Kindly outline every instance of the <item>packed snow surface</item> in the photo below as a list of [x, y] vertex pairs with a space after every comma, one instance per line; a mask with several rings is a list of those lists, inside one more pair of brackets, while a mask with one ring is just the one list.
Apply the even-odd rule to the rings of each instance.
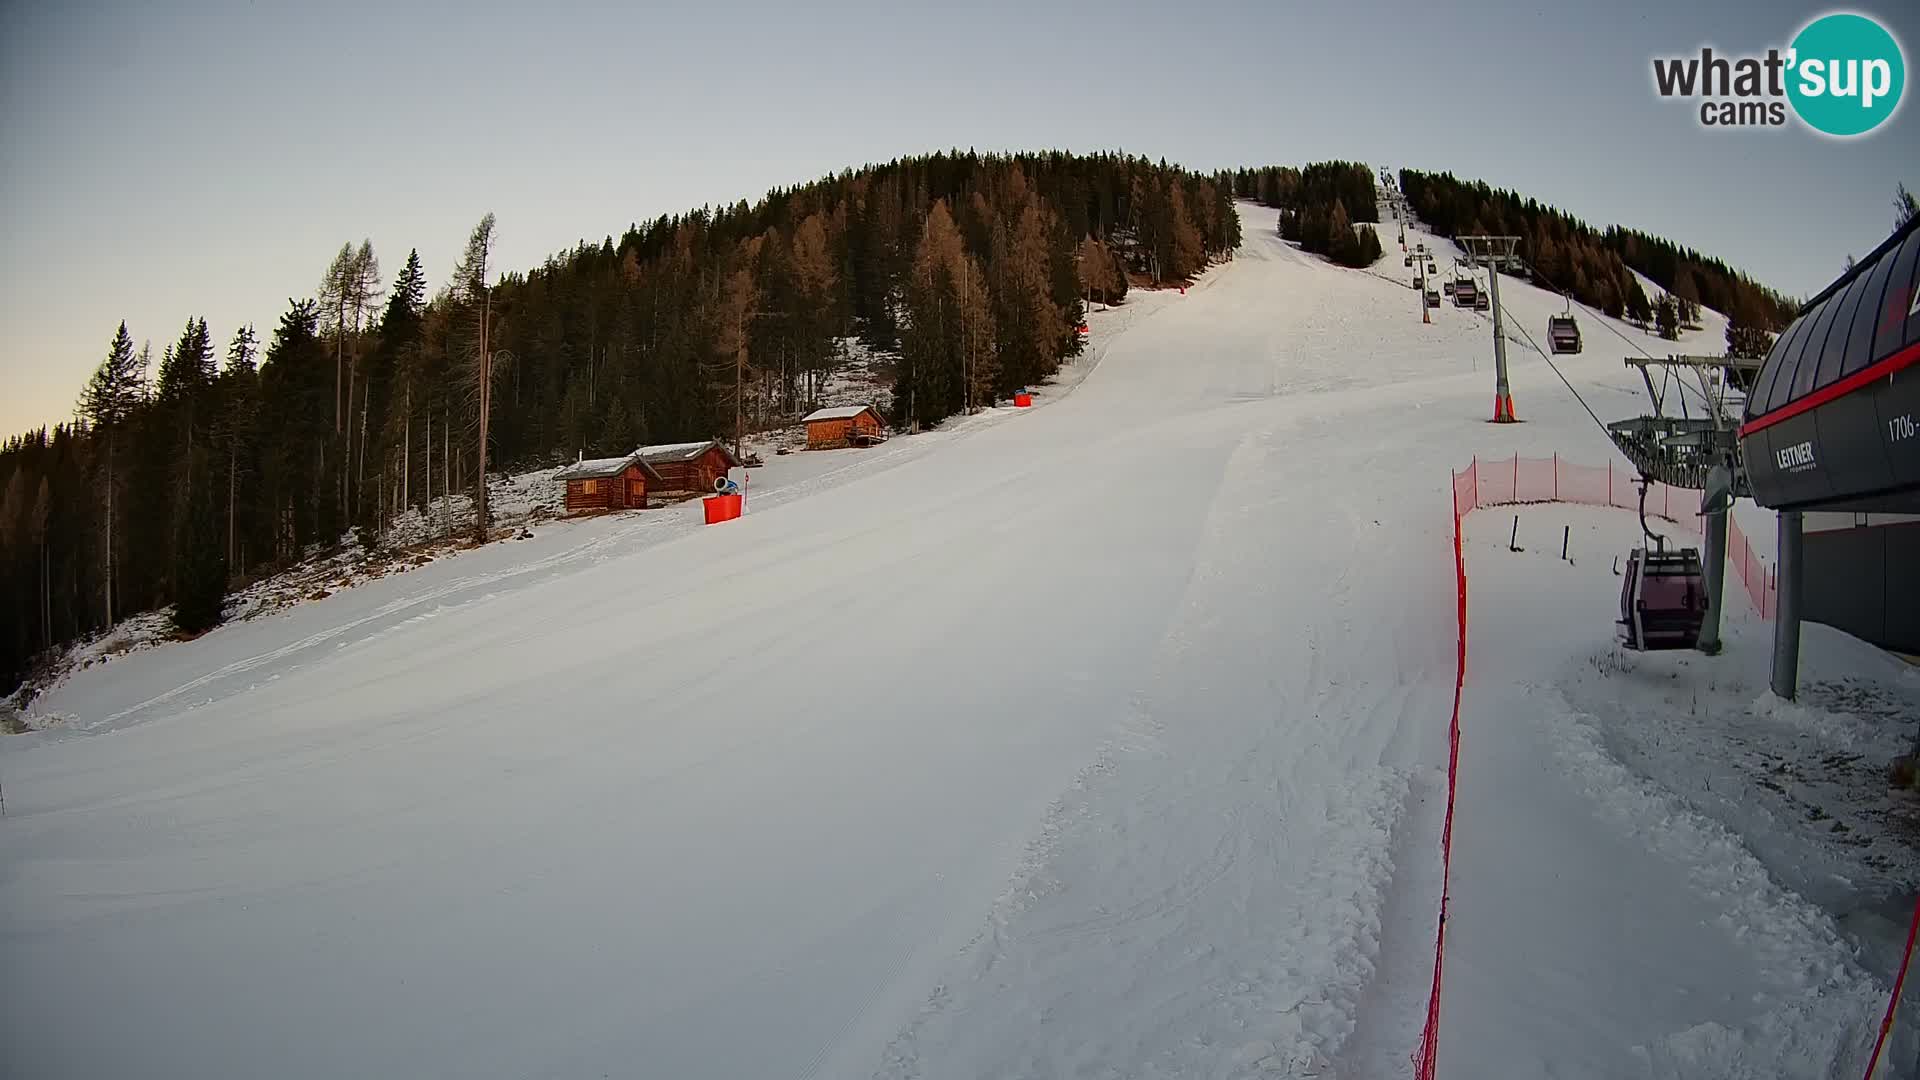
[[[1141, 293], [1091, 316], [1091, 349], [1025, 410], [993, 409], [875, 449], [787, 454], [752, 472], [744, 518], [708, 529], [693, 505], [558, 524], [180, 644], [144, 649], [75, 673], [34, 704], [45, 731], [0, 741], [9, 815], [0, 830], [0, 1070], [22, 1076], [839, 1077], [1406, 1076], [1430, 977], [1453, 658], [1449, 467], [1515, 452], [1601, 463], [1609, 444], [1535, 355], [1511, 351], [1521, 426], [1493, 427], [1488, 318], [1445, 306], [1426, 325], [1392, 254], [1373, 272], [1340, 270], [1280, 242], [1271, 211], [1245, 207], [1246, 248], [1181, 294]], [[1462, 1024], [1519, 1023], [1548, 1005], [1578, 1034], [1565, 1075], [1612, 1075], [1628, 1036], [1658, 1055], [1738, 1039], [1756, 1012], [1803, 1050], [1837, 1012], [1789, 1007], [1793, 978], [1830, 990], [1851, 1017], [1872, 989], [1807, 919], [1780, 918], [1817, 952], [1754, 987], [1775, 996], [1709, 1014], [1634, 1012], [1632, 1026], [1579, 1029], [1583, 972], [1492, 990]], [[1746, 881], [1716, 909], [1692, 908], [1684, 860], [1748, 867], [1711, 834], [1659, 855], [1681, 860], [1650, 881], [1683, 912], [1792, 914], [1778, 887]], [[1587, 354], [1564, 363], [1603, 417], [1638, 413], [1642, 396], [1593, 325]], [[1658, 804], [1615, 800], [1619, 820], [1591, 822], [1550, 859], [1637, 855], [1620, 835]], [[1564, 805], [1545, 769], [1615, 783], [1565, 740], [1508, 767], [1541, 774], [1513, 791]], [[1740, 956], [1743, 978], [1790, 946], [1756, 941], [1742, 954], [1729, 927], [1676, 965]], [[1502, 300], [1536, 335], [1559, 298], [1508, 282]], [[1484, 775], [1459, 825], [1468, 840], [1503, 789]], [[1543, 952], [1481, 940], [1475, 962], [1521, 967]], [[1672, 980], [1650, 963], [1633, 986]]]

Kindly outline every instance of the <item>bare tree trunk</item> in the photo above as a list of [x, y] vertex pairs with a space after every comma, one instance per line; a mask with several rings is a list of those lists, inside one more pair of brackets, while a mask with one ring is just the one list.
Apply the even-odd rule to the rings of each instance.
[[336, 326], [336, 385], [335, 404], [336, 408], [335, 425], [336, 432], [340, 432], [343, 414], [342, 401], [342, 375], [345, 363], [345, 299], [343, 295], [339, 303]]
[[237, 449], [230, 443], [229, 490], [229, 526], [227, 542], [227, 559], [230, 570], [235, 564], [235, 502]]
[[114, 536], [114, 504], [113, 500], [115, 475], [114, 470], [115, 445], [117, 433], [109, 428], [108, 443], [106, 549], [106, 591], [105, 602], [107, 627], [111, 628], [114, 624], [113, 611], [114, 569], [113, 558]]
[[406, 391], [406, 413], [404, 421], [403, 448], [400, 493], [400, 504], [403, 508], [409, 504], [410, 488], [411, 382], [409, 378]]
[[474, 505], [475, 511], [475, 539], [478, 544], [486, 542], [488, 523], [488, 508], [486, 484], [486, 469], [489, 429], [491, 394], [491, 355], [488, 338], [490, 318], [490, 290], [483, 301], [480, 329], [479, 378], [479, 417]]
[[356, 509], [364, 502], [364, 470], [366, 454], [368, 407], [369, 393], [363, 391], [360, 421], [360, 435], [358, 452], [356, 460], [355, 503]]
[[747, 343], [745, 327], [745, 311], [739, 317], [738, 341], [739, 345], [736, 354], [736, 383], [734, 397], [735, 409], [734, 454], [744, 462], [745, 456], [743, 444], [744, 424], [744, 377], [747, 361]]

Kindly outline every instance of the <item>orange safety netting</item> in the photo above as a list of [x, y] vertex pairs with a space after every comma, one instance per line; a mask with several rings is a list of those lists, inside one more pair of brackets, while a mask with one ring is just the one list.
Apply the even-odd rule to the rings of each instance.
[[[1613, 468], [1568, 464], [1556, 455], [1544, 459], [1515, 457], [1483, 462], [1476, 458], [1467, 469], [1453, 474], [1453, 548], [1456, 576], [1456, 678], [1449, 730], [1448, 787], [1442, 837], [1443, 884], [1436, 938], [1433, 977], [1419, 1045], [1412, 1057], [1416, 1080], [1433, 1080], [1437, 1064], [1437, 1045], [1450, 887], [1450, 860], [1459, 759], [1461, 698], [1467, 649], [1467, 585], [1462, 544], [1462, 519], [1474, 509], [1499, 505], [1557, 502], [1638, 510], [1641, 496], [1632, 474]], [[1773, 570], [1758, 556], [1730, 513], [1726, 569], [1740, 579], [1756, 612], [1769, 619], [1777, 609], [1777, 584]], [[1700, 491], [1653, 483], [1647, 487], [1646, 511], [1700, 532]], [[1916, 908], [1915, 928], [1920, 930], [1920, 908]]]
[[[1460, 518], [1477, 508], [1499, 505], [1551, 502], [1638, 509], [1639, 493], [1633, 474], [1610, 465], [1601, 467], [1573, 464], [1557, 457], [1529, 458], [1517, 456], [1489, 461], [1474, 460], [1467, 469], [1454, 474], [1454, 498]], [[1771, 619], [1777, 607], [1777, 585], [1772, 568], [1757, 554], [1736, 521], [1729, 516], [1727, 571], [1740, 580], [1756, 613]], [[1646, 508], [1649, 513], [1701, 533], [1700, 491], [1655, 482], [1648, 486]]]

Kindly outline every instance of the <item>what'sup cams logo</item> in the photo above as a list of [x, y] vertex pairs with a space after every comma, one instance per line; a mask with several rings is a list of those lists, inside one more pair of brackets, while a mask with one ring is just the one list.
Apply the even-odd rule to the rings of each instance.
[[1789, 109], [1807, 127], [1826, 136], [1844, 138], [1864, 135], [1884, 125], [1898, 109], [1904, 91], [1904, 55], [1898, 41], [1881, 23], [1865, 15], [1843, 12], [1819, 16], [1800, 29], [1786, 49], [1769, 48], [1764, 55], [1726, 56], [1704, 46], [1697, 56], [1655, 57], [1652, 62], [1654, 87], [1659, 97], [1698, 100], [1698, 123], [1708, 128], [1781, 127], [1788, 123]]

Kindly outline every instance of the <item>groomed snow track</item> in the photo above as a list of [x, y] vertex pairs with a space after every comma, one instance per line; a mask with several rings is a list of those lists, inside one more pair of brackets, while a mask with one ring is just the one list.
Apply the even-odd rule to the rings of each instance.
[[[1403, 286], [1307, 257], [1276, 239], [1271, 211], [1243, 207], [1247, 247], [1184, 294], [1141, 295], [1093, 320], [1099, 365], [1071, 395], [825, 466], [721, 528], [605, 522], [449, 561], [471, 567], [385, 579], [311, 606], [76, 674], [41, 706], [95, 735], [0, 745], [10, 813], [0, 834], [0, 1073], [39, 1076], [1080, 1076], [1405, 1075], [1425, 1011], [1455, 640], [1447, 466], [1474, 456], [1609, 451], [1538, 359], [1514, 354], [1520, 428], [1483, 424], [1491, 390], [1485, 317], [1441, 308], [1425, 326]], [[1575, 375], [1599, 397], [1633, 394], [1616, 362]], [[1516, 284], [1502, 295], [1526, 319], [1558, 309], [1559, 300]]]

